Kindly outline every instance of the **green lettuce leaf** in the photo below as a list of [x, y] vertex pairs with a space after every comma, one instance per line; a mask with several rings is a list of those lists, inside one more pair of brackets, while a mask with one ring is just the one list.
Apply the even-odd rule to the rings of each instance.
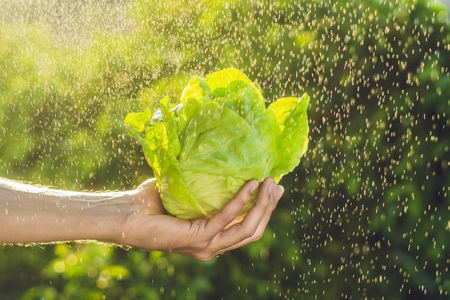
[[[270, 175], [279, 181], [283, 175], [293, 170], [306, 150], [308, 141], [307, 108], [310, 100], [306, 94], [299, 98], [283, 98], [273, 103], [267, 109], [260, 88], [237, 69], [226, 69], [221, 71], [206, 75], [206, 78], [194, 77], [189, 81], [178, 102], [170, 107], [168, 97], [160, 100], [160, 109], [153, 113], [149, 111], [128, 114], [125, 120], [129, 130], [129, 134], [139, 140], [143, 146], [145, 156], [157, 179], [164, 207], [170, 213], [183, 219], [195, 219], [215, 214], [228, 202], [247, 181], [255, 179], [261, 182]], [[248, 205], [244, 207], [242, 213], [249, 211], [255, 199], [255, 195]]]

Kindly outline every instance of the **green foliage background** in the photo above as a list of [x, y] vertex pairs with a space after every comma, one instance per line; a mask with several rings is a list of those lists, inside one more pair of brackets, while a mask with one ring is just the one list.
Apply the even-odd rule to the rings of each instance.
[[127, 135], [123, 122], [127, 113], [154, 106], [156, 101], [168, 94], [174, 102], [191, 75], [202, 75], [227, 67], [237, 67], [261, 86], [266, 99], [309, 93], [313, 101], [309, 110], [311, 134], [309, 149], [297, 169], [281, 181], [287, 190], [261, 240], [208, 262], [200, 262], [182, 256], [115, 247], [96, 243], [23, 246], [4, 245], [0, 247], [0, 299], [405, 299], [447, 299], [450, 293], [450, 223], [449, 178], [450, 30], [449, 11], [440, 3], [423, 0], [372, 1], [265, 1], [69, 1], [50, 0], [35, 2], [2, 0], [0, 6], [0, 176], [60, 188], [78, 190], [120, 190], [133, 188], [152, 175], [138, 144]]

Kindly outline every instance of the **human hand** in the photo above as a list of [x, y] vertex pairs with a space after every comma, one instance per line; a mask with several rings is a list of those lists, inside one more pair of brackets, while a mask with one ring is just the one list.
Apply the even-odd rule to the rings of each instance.
[[203, 261], [209, 260], [220, 254], [237, 248], [260, 239], [269, 221], [271, 215], [284, 191], [283, 187], [278, 185], [272, 178], [267, 178], [263, 183], [259, 191], [255, 204], [242, 221], [235, 221], [242, 208], [250, 199], [252, 194], [257, 188], [259, 184], [256, 180], [249, 181], [224, 208], [210, 219], [201, 219], [190, 221], [181, 219], [168, 215], [163, 208], [156, 186], [156, 181], [152, 179], [145, 182], [138, 188], [133, 200], [137, 205], [137, 209], [130, 214], [123, 223], [121, 233], [114, 242], [121, 244], [152, 250], [156, 250], [175, 253], [190, 256]]

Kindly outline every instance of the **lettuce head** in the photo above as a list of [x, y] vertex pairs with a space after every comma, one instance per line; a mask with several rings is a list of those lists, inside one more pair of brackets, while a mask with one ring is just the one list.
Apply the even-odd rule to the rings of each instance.
[[[130, 134], [141, 142], [145, 157], [154, 172], [164, 207], [171, 214], [184, 219], [195, 219], [213, 215], [225, 206], [248, 180], [256, 179], [261, 182], [268, 177], [273, 177], [278, 182], [281, 177], [294, 169], [307, 148], [308, 140], [307, 108], [310, 99], [306, 93], [300, 98], [291, 97], [278, 99], [266, 108], [264, 99], [258, 86], [237, 69], [226, 69], [208, 75], [204, 78], [194, 77], [189, 81], [178, 102], [170, 105], [168, 97], [160, 99], [160, 109], [128, 114], [125, 120]], [[241, 213], [248, 211], [254, 203], [255, 195], [252, 200], [246, 205]]]

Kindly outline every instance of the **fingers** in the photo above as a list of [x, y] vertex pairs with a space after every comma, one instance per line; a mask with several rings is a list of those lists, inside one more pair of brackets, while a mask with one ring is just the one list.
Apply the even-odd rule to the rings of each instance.
[[230, 227], [243, 221], [243, 220], [247, 214], [248, 213], [246, 213], [238, 215], [234, 220], [233, 218], [233, 221], [226, 226], [225, 226], [224, 230], [228, 229]]
[[240, 228], [236, 228], [236, 230], [241, 230], [245, 228], [251, 231], [251, 230], [256, 229], [258, 224], [259, 224], [265, 213], [267, 208], [271, 205], [271, 200], [273, 200], [275, 196], [276, 190], [276, 184], [272, 178], [270, 178], [265, 180], [262, 186], [259, 194], [254, 206], [248, 213], [246, 217], [240, 224]]
[[232, 200], [228, 202], [226, 206], [219, 212], [210, 219], [206, 225], [206, 232], [211, 238], [218, 234], [221, 231], [236, 218], [244, 206], [250, 199], [254, 191], [255, 191], [259, 184], [257, 180], [251, 180], [245, 184]]
[[[281, 186], [277, 186], [276, 190], [275, 201], [275, 205], [271, 208], [268, 207], [265, 212], [264, 215], [253, 234], [249, 236], [242, 235], [240, 240], [237, 243], [231, 244], [228, 234], [233, 236], [237, 234], [230, 229], [222, 232], [215, 237], [211, 242], [209, 247], [208, 252], [202, 252], [193, 256], [197, 259], [204, 261], [210, 260], [218, 255], [222, 254], [227, 251], [235, 249], [260, 239], [270, 219], [271, 215], [279, 200], [282, 196], [284, 192], [284, 188]], [[242, 228], [244, 227], [238, 226], [242, 224], [236, 224], [231, 227], [236, 227], [239, 232], [246, 232], [246, 230]], [[264, 192], [262, 187], [258, 196], [259, 198]], [[216, 251], [211, 250], [213, 245]], [[257, 207], [256, 205], [252, 210]], [[250, 230], [251, 233], [254, 230]]]
[[[255, 241], [259, 240], [262, 236], [269, 221], [272, 213], [274, 209], [270, 210], [266, 210], [266, 212], [253, 235], [237, 243], [226, 248], [221, 250], [220, 254], [224, 252], [238, 248]], [[275, 208], [278, 203], [279, 200], [282, 196], [284, 192], [284, 188], [282, 186], [278, 186], [277, 189]]]
[[281, 186], [277, 186], [277, 188], [273, 205], [270, 209], [266, 209], [265, 213], [263, 217], [259, 223], [257, 228], [255, 232], [252, 236], [241, 242], [235, 247], [239, 247], [251, 242], [258, 240], [261, 238], [270, 219], [272, 213], [276, 207], [277, 204], [284, 192], [284, 188]]
[[278, 201], [280, 199], [283, 192], [283, 188], [278, 186], [272, 178], [268, 178], [264, 182], [261, 188], [254, 206], [248, 213], [244, 220], [240, 223], [233, 226], [217, 235], [211, 243], [216, 245], [218, 252], [239, 247], [238, 245], [242, 245], [258, 239], [262, 234], [270, 218], [272, 212], [275, 208]]
[[236, 217], [240, 212], [258, 186], [258, 182], [255, 180], [249, 181], [223, 209], [209, 220], [197, 220], [204, 224], [201, 231], [196, 231], [197, 234], [201, 233], [202, 238], [195, 243], [195, 248], [191, 245], [183, 250], [179, 249], [178, 253], [192, 256], [197, 259], [205, 261], [225, 252], [245, 245], [261, 238], [270, 219], [271, 215], [284, 191], [283, 186], [278, 186], [272, 178], [267, 178], [262, 184], [254, 206], [247, 214], [242, 222], [235, 224], [230, 227], [228, 226]]

